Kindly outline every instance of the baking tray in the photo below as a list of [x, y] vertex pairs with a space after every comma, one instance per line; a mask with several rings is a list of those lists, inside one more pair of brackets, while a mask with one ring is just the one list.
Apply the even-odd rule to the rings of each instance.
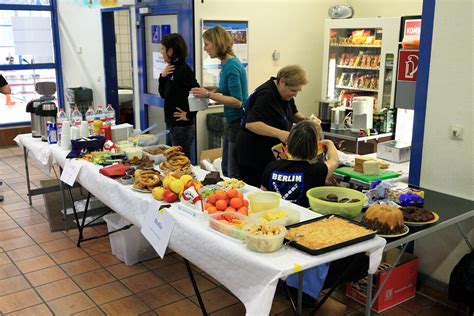
[[286, 226], [287, 230], [293, 227], [297, 227], [306, 224], [322, 220], [328, 218], [332, 216], [340, 218], [349, 222], [355, 225], [360, 226], [373, 231], [373, 233], [360, 237], [340, 243], [332, 245], [322, 248], [314, 250], [301, 245], [294, 241], [291, 241], [285, 237], [285, 242], [288, 242], [290, 246], [291, 246], [312, 255], [318, 255], [348, 246], [364, 241], [374, 238], [377, 232], [370, 227], [366, 225], [356, 221], [347, 218], [336, 214], [327, 215], [312, 219], [292, 225]]

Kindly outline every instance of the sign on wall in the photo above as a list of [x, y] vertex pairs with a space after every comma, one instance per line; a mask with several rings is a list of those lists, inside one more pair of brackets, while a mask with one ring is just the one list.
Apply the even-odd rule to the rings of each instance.
[[[221, 26], [229, 32], [234, 41], [233, 50], [236, 56], [241, 62], [247, 71], [248, 74], [248, 21], [232, 21], [210, 20], [202, 20], [202, 33], [211, 28], [217, 25]], [[204, 44], [202, 44], [202, 86], [206, 87], [209, 86], [219, 86], [219, 77], [222, 66], [220, 60], [217, 58], [210, 58], [208, 54], [204, 50]]]
[[417, 77], [418, 61], [418, 50], [412, 50], [402, 49], [399, 51], [398, 70], [398, 74], [397, 81], [407, 81], [416, 82]]

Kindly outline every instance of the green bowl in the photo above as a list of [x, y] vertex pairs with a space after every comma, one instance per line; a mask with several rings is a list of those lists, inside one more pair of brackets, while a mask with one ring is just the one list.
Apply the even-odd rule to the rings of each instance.
[[[366, 198], [364, 194], [358, 191], [351, 189], [341, 187], [327, 186], [318, 187], [308, 190], [306, 194], [308, 198], [311, 210], [324, 215], [335, 214], [350, 218], [354, 218], [359, 215], [366, 200]], [[359, 202], [344, 203], [328, 202], [318, 198], [325, 197], [329, 194], [334, 194], [338, 196], [339, 200], [343, 198], [354, 199], [359, 199]]]

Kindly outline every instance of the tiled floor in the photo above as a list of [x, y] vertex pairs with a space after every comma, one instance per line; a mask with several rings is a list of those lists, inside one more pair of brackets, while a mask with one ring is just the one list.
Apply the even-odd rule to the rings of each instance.
[[[127, 266], [112, 256], [108, 237], [84, 243], [82, 249], [75, 246], [77, 230], [51, 233], [46, 218], [46, 211], [42, 196], [33, 196], [33, 206], [29, 206], [26, 194], [26, 182], [22, 152], [18, 147], [0, 148], [0, 178], [5, 183], [0, 188], [0, 194], [5, 195], [5, 201], [0, 203], [0, 315], [98, 315], [201, 315], [198, 303], [181, 257], [176, 254], [167, 255], [164, 260], [155, 259], [131, 266]], [[195, 275], [207, 309], [213, 315], [245, 315], [245, 310], [241, 302], [215, 280], [196, 267]], [[441, 303], [418, 295], [416, 297], [380, 315], [454, 315], [463, 314], [449, 307], [455, 305], [448, 302]], [[337, 290], [316, 315], [362, 315], [363, 307], [345, 297], [342, 290]], [[272, 308], [271, 315], [292, 315], [289, 302], [277, 291]], [[47, 179], [31, 160], [30, 173], [34, 187], [38, 187], [40, 179]], [[87, 229], [87, 236], [93, 236], [107, 231], [105, 225]]]

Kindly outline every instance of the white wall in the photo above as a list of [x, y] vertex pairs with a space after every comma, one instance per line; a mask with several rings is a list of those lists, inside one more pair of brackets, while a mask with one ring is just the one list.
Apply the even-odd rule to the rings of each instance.
[[[474, 149], [473, 84], [473, 48], [472, 44], [473, 32], [472, 26], [473, 16], [472, 2], [465, 0], [437, 0], [436, 2], [429, 79], [421, 176], [421, 186], [437, 191], [465, 198], [474, 201]], [[426, 274], [445, 283], [449, 282], [449, 275], [455, 264], [469, 251], [456, 228], [450, 227], [417, 242], [416, 252], [420, 259], [420, 270]], [[450, 139], [449, 134], [451, 124], [459, 124], [464, 126], [464, 139], [460, 141]], [[472, 242], [474, 242], [474, 219], [463, 223], [465, 231], [469, 233]]]

